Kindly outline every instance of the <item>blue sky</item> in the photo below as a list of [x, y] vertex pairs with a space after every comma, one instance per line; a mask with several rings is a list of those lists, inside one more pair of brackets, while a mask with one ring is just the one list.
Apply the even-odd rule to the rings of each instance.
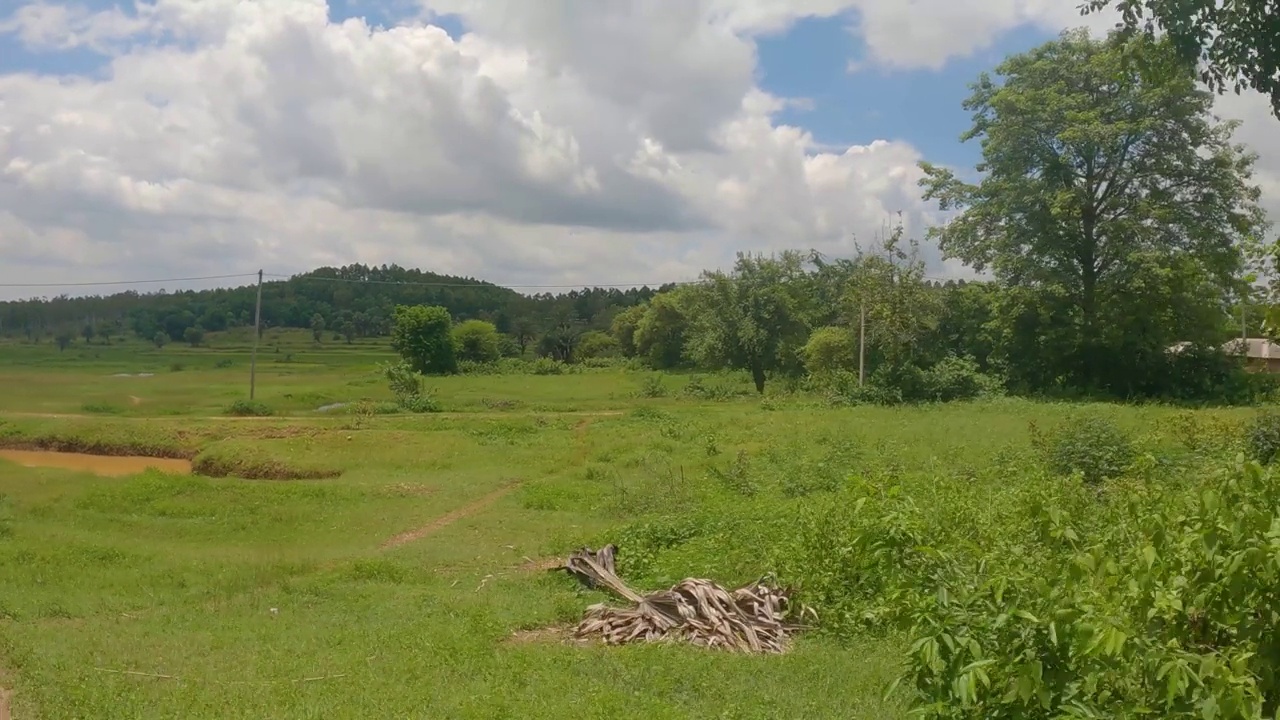
[[[1024, 50], [1051, 38], [1048, 34], [1030, 28], [1004, 34], [995, 45], [966, 58], [954, 59], [941, 70], [888, 71], [872, 68], [849, 72], [849, 62], [860, 63], [864, 53], [860, 40], [850, 29], [857, 19], [851, 15], [825, 19], [803, 19], [786, 31], [758, 39], [759, 81], [764, 89], [778, 96], [807, 98], [813, 102], [809, 108], [793, 107], [782, 111], [779, 121], [807, 128], [819, 143], [840, 147], [881, 139], [909, 141], [932, 161], [967, 167], [979, 158], [977, 143], [959, 144], [958, 137], [967, 127], [968, 116], [960, 105], [968, 93], [967, 84], [1009, 54]], [[0, 35], [0, 73], [20, 72], [96, 74], [102, 71], [105, 58], [84, 48], [63, 52], [32, 52], [10, 35]], [[411, 0], [329, 0], [331, 18], [336, 21], [358, 16], [375, 25], [391, 25], [414, 12]], [[456, 38], [467, 30], [455, 17], [445, 16], [432, 20]], [[81, 6], [98, 11], [117, 5], [128, 9], [132, 4], [108, 0], [90, 0]]]

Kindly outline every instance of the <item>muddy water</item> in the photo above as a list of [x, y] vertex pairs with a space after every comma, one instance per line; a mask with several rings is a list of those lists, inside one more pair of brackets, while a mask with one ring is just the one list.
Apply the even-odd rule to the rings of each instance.
[[9, 450], [0, 450], [0, 459], [31, 468], [46, 467], [93, 473], [100, 476], [119, 477], [137, 474], [149, 468], [154, 468], [168, 473], [189, 474], [193, 471], [190, 461], [181, 459], [171, 459], [134, 456], [104, 456], [84, 454], [43, 451]]

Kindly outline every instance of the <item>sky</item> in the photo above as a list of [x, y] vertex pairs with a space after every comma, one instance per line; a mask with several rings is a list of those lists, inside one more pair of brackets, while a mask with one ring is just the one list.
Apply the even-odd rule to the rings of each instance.
[[[391, 263], [522, 287], [651, 284], [694, 279], [704, 269], [729, 267], [737, 251], [770, 252], [796, 247], [847, 257], [898, 218], [917, 239], [944, 218], [920, 197], [921, 159], [972, 173], [980, 148], [958, 140], [971, 121], [961, 104], [977, 74], [1076, 25], [1103, 31], [1116, 21], [1109, 13], [1080, 18], [1074, 0], [334, 0], [106, 0], [22, 3], [0, 3], [0, 298], [238, 284], [257, 271], [290, 275], [324, 265]], [[1236, 137], [1260, 154], [1256, 178], [1271, 218], [1280, 220], [1280, 126], [1261, 97], [1250, 93], [1219, 98], [1217, 113], [1244, 121]], [[931, 277], [968, 277], [971, 271], [925, 244]], [[171, 280], [242, 274], [245, 279]], [[130, 286], [85, 283], [164, 280]]]

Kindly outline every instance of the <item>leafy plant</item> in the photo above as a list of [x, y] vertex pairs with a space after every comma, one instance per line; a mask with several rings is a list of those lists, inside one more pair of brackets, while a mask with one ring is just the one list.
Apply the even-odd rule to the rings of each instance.
[[1079, 473], [1087, 484], [1097, 484], [1105, 480], [1117, 478], [1124, 474], [1137, 455], [1133, 439], [1110, 419], [1101, 415], [1084, 414], [1073, 417], [1046, 433], [1042, 433], [1033, 425], [1031, 429], [1033, 442], [1041, 452], [1048, 467], [1052, 472], [1063, 475]]
[[1267, 411], [1255, 415], [1246, 428], [1246, 447], [1250, 458], [1264, 465], [1272, 464], [1280, 452], [1280, 414], [1273, 411]]

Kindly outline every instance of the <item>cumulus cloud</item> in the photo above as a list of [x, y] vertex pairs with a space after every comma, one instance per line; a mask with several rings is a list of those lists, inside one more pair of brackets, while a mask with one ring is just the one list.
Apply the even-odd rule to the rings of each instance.
[[[102, 71], [77, 78], [12, 72], [0, 82], [0, 282], [59, 282], [142, 276], [302, 271], [321, 264], [394, 262], [521, 285], [656, 282], [694, 278], [700, 269], [729, 263], [734, 251], [801, 247], [845, 254], [897, 212], [916, 233], [935, 218], [918, 198], [918, 151], [907, 143], [883, 141], [836, 149], [818, 145], [806, 130], [778, 123], [779, 111], [799, 99], [771, 97], [758, 88], [754, 37], [784, 31], [800, 17], [845, 17], [866, 40], [868, 65], [934, 68], [948, 58], [974, 51], [1013, 26], [1076, 24], [1058, 0], [912, 0], [692, 0], [658, 10], [647, 0], [517, 2], [513, 0], [430, 0], [422, 17], [383, 29], [357, 19], [333, 22], [324, 1], [154, 0], [127, 12], [39, 2], [19, 8], [0, 27], [33, 50], [88, 47], [107, 55]], [[1266, 105], [1245, 99], [1223, 105], [1246, 118], [1247, 141], [1267, 143]], [[471, 32], [456, 39], [429, 22], [438, 13], [460, 16]], [[1274, 187], [1280, 172], [1274, 151], [1261, 164]], [[932, 254], [934, 272], [955, 272]]]

